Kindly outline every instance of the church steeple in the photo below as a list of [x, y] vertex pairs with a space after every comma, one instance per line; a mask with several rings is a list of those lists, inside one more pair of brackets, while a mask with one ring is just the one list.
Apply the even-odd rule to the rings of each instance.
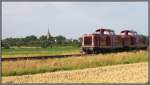
[[47, 38], [48, 40], [51, 36], [51, 35], [49, 31], [49, 27], [48, 26]]

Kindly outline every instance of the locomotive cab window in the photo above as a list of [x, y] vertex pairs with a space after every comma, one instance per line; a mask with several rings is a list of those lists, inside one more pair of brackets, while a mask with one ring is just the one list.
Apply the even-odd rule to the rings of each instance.
[[88, 37], [84, 37], [84, 45], [92, 45], [92, 37], [90, 36]]
[[115, 33], [114, 32], [110, 32], [111, 35], [115, 35]]
[[133, 36], [135, 34], [133, 33], [129, 33], [127, 34]]
[[108, 31], [104, 31], [104, 34], [109, 35], [110, 33]]
[[114, 32], [104, 31], [104, 34], [107, 35], [114, 35], [115, 33]]
[[125, 33], [121, 33], [121, 35], [125, 35]]
[[135, 36], [136, 34], [137, 33], [133, 33], [129, 32], [128, 35]]

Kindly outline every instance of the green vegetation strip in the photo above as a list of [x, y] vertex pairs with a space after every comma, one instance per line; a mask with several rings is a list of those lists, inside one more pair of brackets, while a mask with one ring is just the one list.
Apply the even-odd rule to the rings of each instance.
[[87, 68], [92, 68], [96, 67], [112, 65], [121, 64], [137, 63], [140, 62], [147, 62], [148, 60], [148, 52], [146, 51], [136, 51], [132, 52], [122, 52], [118, 53], [102, 54], [90, 56], [73, 57], [67, 58], [57, 59], [39, 60], [33, 60], [15, 61], [16, 62], [10, 61], [2, 62], [2, 75], [5, 76], [13, 76], [18, 75], [33, 74], [37, 73], [52, 72], [66, 70], [82, 69]]
[[32, 56], [43, 56], [54, 55], [58, 55], [73, 54], [80, 53], [80, 48], [79, 47], [65, 46], [61, 46], [63, 47], [59, 47], [47, 48], [14, 48], [6, 49], [2, 49], [2, 56], [5, 57], [18, 57], [23, 56], [21, 57]]

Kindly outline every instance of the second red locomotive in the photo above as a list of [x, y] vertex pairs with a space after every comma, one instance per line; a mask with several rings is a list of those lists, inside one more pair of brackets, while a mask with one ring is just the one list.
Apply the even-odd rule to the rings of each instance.
[[107, 51], [116, 50], [129, 49], [140, 48], [145, 47], [145, 43], [143, 38], [142, 36], [137, 34], [137, 32], [129, 30], [125, 30], [121, 31], [121, 34], [120, 35], [116, 35], [114, 31], [110, 29], [105, 29], [101, 28], [103, 29], [99, 29], [94, 32], [95, 33], [90, 34], [86, 34], [81, 37], [81, 46], [82, 52], [87, 53], [95, 53]]

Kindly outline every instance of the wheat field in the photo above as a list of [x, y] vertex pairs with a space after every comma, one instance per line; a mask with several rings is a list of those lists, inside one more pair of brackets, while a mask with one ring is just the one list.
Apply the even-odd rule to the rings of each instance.
[[106, 54], [91, 55], [78, 57], [60, 58], [53, 59], [41, 60], [28, 60], [14, 61], [10, 61], [2, 62], [2, 75], [5, 76], [10, 76], [25, 75], [41, 73], [50, 72], [58, 71], [69, 70], [73, 70], [89, 68], [94, 68], [104, 66], [114, 65], [119, 64], [127, 64], [131, 63], [146, 62], [148, 61], [148, 52], [146, 51], [144, 51], [140, 50], [142, 51], [125, 52], [112, 53]]
[[119, 65], [109, 66], [94, 68], [90, 68], [82, 70], [67, 71], [53, 72], [44, 73], [31, 75], [17, 76], [2, 77], [2, 82], [5, 83], [147, 83], [148, 81], [148, 63], [146, 62], [142, 63], [138, 63], [130, 64]]

